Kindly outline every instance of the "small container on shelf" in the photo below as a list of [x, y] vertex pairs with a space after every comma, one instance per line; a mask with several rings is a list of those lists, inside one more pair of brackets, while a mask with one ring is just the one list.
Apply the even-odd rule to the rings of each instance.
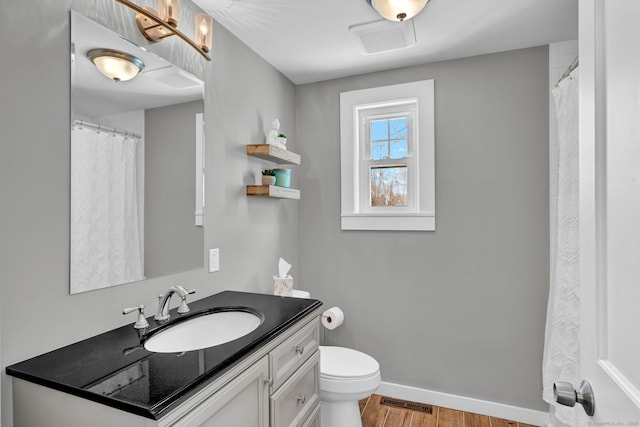
[[291, 180], [291, 169], [285, 168], [274, 168], [275, 178], [275, 185], [280, 187], [289, 188]]
[[274, 176], [262, 176], [262, 185], [275, 185], [276, 179], [276, 177]]
[[274, 185], [276, 182], [276, 178], [274, 170], [270, 169], [266, 169], [262, 171], [262, 177], [261, 181], [263, 185]]

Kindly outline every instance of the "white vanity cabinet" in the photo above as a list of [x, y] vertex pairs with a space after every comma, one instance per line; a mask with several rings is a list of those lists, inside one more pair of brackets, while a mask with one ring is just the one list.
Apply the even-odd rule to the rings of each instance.
[[319, 427], [319, 375], [319, 329], [318, 312], [316, 311], [295, 324], [283, 333], [255, 351], [238, 364], [214, 380], [188, 400], [158, 420], [154, 420], [17, 378], [13, 381], [14, 403], [14, 427], [30, 427], [35, 426], [62, 427], [85, 425], [96, 427], [128, 426], [135, 427], [191, 427], [202, 426], [283, 427]]

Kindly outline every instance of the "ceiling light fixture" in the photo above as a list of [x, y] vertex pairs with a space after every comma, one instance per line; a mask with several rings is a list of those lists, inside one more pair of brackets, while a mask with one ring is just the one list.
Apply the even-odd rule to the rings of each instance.
[[203, 56], [206, 60], [210, 61], [212, 59], [206, 54], [212, 49], [212, 21], [211, 17], [203, 13], [197, 15], [195, 19], [195, 42], [178, 30], [179, 0], [158, 0], [158, 12], [154, 9], [148, 6], [141, 7], [128, 0], [115, 0], [118, 2], [136, 11], [136, 22], [141, 32], [147, 40], [154, 41], [159, 41], [167, 37], [176, 35], [186, 42]]
[[430, 0], [366, 0], [366, 2], [384, 18], [391, 21], [403, 21], [412, 18], [422, 11], [422, 10]]
[[141, 59], [122, 51], [101, 48], [90, 50], [86, 55], [102, 74], [116, 82], [131, 80], [145, 67], [144, 63]]

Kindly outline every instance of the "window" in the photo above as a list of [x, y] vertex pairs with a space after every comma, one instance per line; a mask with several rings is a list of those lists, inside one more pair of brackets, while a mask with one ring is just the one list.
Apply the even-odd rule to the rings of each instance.
[[415, 101], [410, 101], [399, 105], [383, 106], [372, 106], [357, 109], [360, 126], [360, 133], [356, 136], [361, 154], [359, 170], [358, 190], [362, 212], [393, 211], [415, 211], [414, 187], [415, 151]]
[[341, 93], [341, 164], [342, 230], [435, 230], [434, 163], [434, 125], [433, 80]]

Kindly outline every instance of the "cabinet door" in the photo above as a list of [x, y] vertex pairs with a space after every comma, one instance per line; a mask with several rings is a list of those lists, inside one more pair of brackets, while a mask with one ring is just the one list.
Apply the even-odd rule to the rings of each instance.
[[172, 427], [193, 427], [197, 426], [204, 427], [237, 426], [268, 427], [269, 421], [269, 394], [266, 380], [268, 376], [268, 356], [265, 356], [244, 372], [172, 425]]

